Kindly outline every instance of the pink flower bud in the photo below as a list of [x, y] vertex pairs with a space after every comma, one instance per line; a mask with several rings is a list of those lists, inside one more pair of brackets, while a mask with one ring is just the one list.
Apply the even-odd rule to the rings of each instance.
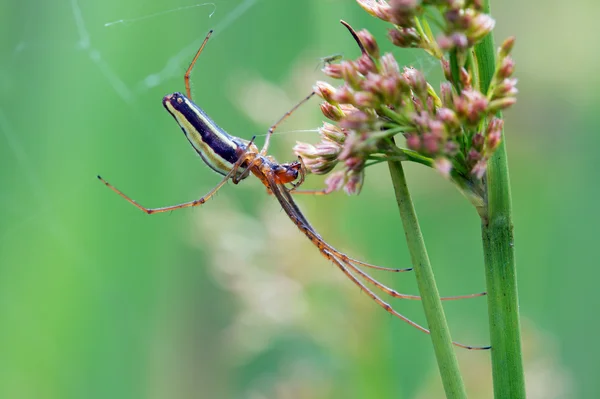
[[490, 151], [492, 151], [496, 150], [499, 145], [501, 141], [501, 131], [493, 131], [488, 135], [487, 140], [487, 146]]
[[376, 59], [380, 57], [379, 48], [375, 39], [372, 34], [365, 29], [358, 31], [357, 34], [365, 49], [370, 56]]
[[371, 58], [368, 54], [362, 54], [357, 60], [355, 63], [357, 70], [363, 75], [367, 75], [368, 72], [376, 72], [377, 68], [375, 64]]
[[437, 138], [440, 139], [444, 138], [446, 136], [446, 132], [445, 127], [443, 123], [437, 120], [431, 120], [430, 119], [428, 128], [432, 135]]
[[506, 78], [501, 81], [496, 87], [493, 94], [494, 98], [509, 97], [514, 97], [518, 92], [516, 86], [518, 79], [514, 78]]
[[450, 39], [452, 43], [454, 48], [456, 48], [460, 50], [465, 50], [469, 45], [469, 41], [467, 37], [464, 33], [458, 32], [454, 32], [450, 37]]
[[495, 20], [488, 14], [475, 12], [473, 9], [473, 17], [470, 22], [470, 25], [466, 31], [466, 34], [471, 44], [475, 44], [485, 37], [495, 26]]
[[457, 143], [453, 141], [447, 141], [444, 146], [444, 154], [449, 155], [447, 156], [453, 157], [458, 153], [459, 149], [459, 147]]
[[322, 102], [320, 106], [322, 112], [325, 117], [329, 119], [334, 121], [338, 121], [342, 118], [344, 117], [344, 113], [341, 111], [339, 107], [328, 102]]
[[427, 83], [425, 78], [423, 74], [419, 71], [414, 68], [405, 67], [403, 74], [402, 74], [409, 83], [410, 86], [416, 96], [422, 99], [426, 98], [427, 94]]
[[354, 62], [348, 61], [343, 61], [340, 65], [341, 69], [341, 73], [342, 77], [350, 87], [357, 88], [361, 82], [361, 78], [358, 70]]
[[332, 173], [326, 178], [324, 182], [326, 186], [325, 193], [330, 193], [334, 191], [339, 191], [343, 186], [346, 180], [344, 171], [339, 171]]
[[302, 158], [306, 167], [311, 173], [316, 174], [326, 174], [330, 172], [336, 166], [337, 162], [331, 162], [319, 157], [320, 158], [310, 159], [311, 158], [306, 159]]
[[391, 8], [389, 4], [385, 2], [375, 2], [372, 0], [357, 0], [357, 3], [366, 11], [371, 15], [386, 21], [390, 21], [390, 14]]
[[451, 68], [450, 64], [448, 60], [444, 58], [440, 60], [445, 79], [450, 82], [453, 81], [452, 73], [451, 72]]
[[318, 143], [315, 147], [315, 153], [321, 158], [326, 161], [336, 160], [342, 148], [341, 148], [340, 144], [327, 140]]
[[454, 105], [454, 100], [453, 95], [452, 86], [450, 82], [443, 82], [440, 86], [440, 96], [443, 106], [447, 108], [452, 109]]
[[349, 195], [359, 194], [364, 181], [364, 169], [360, 169], [362, 170], [355, 172], [350, 170], [347, 175], [348, 179], [344, 187], [344, 191]]
[[459, 71], [459, 79], [461, 83], [462, 87], [466, 89], [471, 88], [472, 81], [470, 73], [463, 67], [461, 67]]
[[293, 151], [296, 155], [301, 157], [306, 160], [309, 159], [315, 158], [318, 156], [316, 152], [316, 148], [312, 144], [301, 142], [297, 142], [295, 146], [293, 147]]
[[333, 86], [326, 82], [321, 81], [317, 81], [313, 89], [315, 93], [326, 101], [332, 103], [334, 103], [333, 99], [332, 99], [336, 92], [336, 90]]
[[508, 108], [516, 103], [517, 99], [514, 97], [504, 97], [506, 98], [502, 98], [491, 101], [488, 107], [488, 112], [491, 113], [495, 113], [501, 110]]
[[385, 53], [381, 58], [381, 73], [386, 76], [398, 76], [400, 72], [399, 66], [396, 60], [393, 55], [394, 54], [389, 53]]
[[481, 133], [477, 133], [473, 136], [472, 140], [472, 144], [473, 148], [477, 150], [477, 151], [481, 151], [485, 142], [485, 138]]
[[476, 150], [472, 148], [469, 152], [467, 157], [469, 161], [477, 161], [481, 159], [481, 154]]
[[483, 94], [477, 90], [471, 89], [467, 90], [463, 90], [461, 97], [465, 99], [467, 103], [467, 111], [465, 115], [468, 121], [472, 124], [477, 124], [485, 114], [487, 112], [488, 102], [487, 98]]
[[501, 140], [504, 121], [501, 119], [494, 117], [490, 121], [487, 127], [487, 147], [491, 150], [495, 150], [499, 145]]
[[355, 93], [354, 97], [355, 101], [355, 105], [360, 108], [372, 108], [376, 106], [377, 100], [374, 94], [370, 92], [361, 91], [356, 93]]
[[338, 127], [330, 123], [324, 122], [322, 127], [319, 130], [320, 135], [325, 139], [336, 143], [343, 144], [346, 138], [346, 133], [344, 132]]
[[410, 118], [412, 123], [416, 126], [422, 130], [427, 130], [429, 124], [430, 118], [428, 113], [424, 111], [420, 112], [411, 114]]
[[344, 162], [345, 165], [347, 169], [352, 170], [357, 170], [361, 168], [364, 162], [361, 158], [354, 156], [352, 157], [348, 157]]
[[339, 88], [333, 95], [331, 99], [332, 99], [334, 103], [338, 103], [342, 104], [346, 103], [350, 104], [354, 104], [354, 95], [352, 91], [348, 86], [344, 85]]
[[497, 72], [497, 78], [503, 80], [501, 79], [509, 78], [514, 72], [515, 67], [515, 63], [511, 56], [506, 56], [502, 61]]
[[407, 27], [414, 26], [413, 18], [417, 11], [417, 7], [419, 6], [421, 2], [417, 0], [389, 0], [389, 2], [391, 9], [389, 13], [390, 15], [390, 22], [400, 26]]
[[388, 36], [392, 43], [397, 46], [405, 48], [414, 47], [419, 47], [421, 40], [421, 36], [418, 32], [414, 27], [403, 27], [397, 26], [388, 31]]
[[426, 152], [430, 154], [436, 154], [440, 151], [439, 141], [433, 134], [429, 133], [425, 133], [424, 135], [423, 133], [423, 146]]
[[484, 175], [486, 171], [487, 167], [487, 159], [483, 159], [479, 161], [478, 161], [472, 169], [470, 173], [474, 175], [479, 179], [481, 179]]
[[454, 43], [450, 37], [446, 35], [442, 34], [439, 34], [436, 40], [437, 44], [441, 50], [445, 51], [449, 51], [450, 50], [454, 47]]
[[504, 58], [508, 56], [512, 51], [516, 38], [513, 36], [511, 36], [504, 41], [500, 47], [498, 52], [499, 58]]
[[341, 128], [345, 129], [354, 130], [361, 130], [369, 127], [370, 118], [369, 115], [362, 111], [358, 110], [349, 114], [342, 120], [341, 120], [339, 124]]
[[393, 104], [397, 103], [400, 96], [400, 92], [399, 88], [400, 84], [399, 81], [399, 77], [391, 77], [391, 76], [384, 79], [381, 84], [381, 93], [383, 96], [385, 104]]
[[460, 122], [455, 112], [448, 108], [443, 107], [437, 109], [436, 114], [438, 120], [445, 124], [448, 128], [452, 131], [460, 127]]
[[414, 151], [418, 152], [421, 148], [421, 141], [418, 135], [414, 134], [410, 134], [406, 136], [406, 143], [408, 148]]
[[448, 178], [452, 169], [452, 163], [446, 158], [436, 158], [434, 161], [434, 168], [440, 172], [444, 177]]
[[323, 73], [324, 73], [328, 76], [335, 79], [341, 79], [342, 77], [342, 69], [341, 64], [337, 64], [325, 63], [324, 67], [322, 69]]

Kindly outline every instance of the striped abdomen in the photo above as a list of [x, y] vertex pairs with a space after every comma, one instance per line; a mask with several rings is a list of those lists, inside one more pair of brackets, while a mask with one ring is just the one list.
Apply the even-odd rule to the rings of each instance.
[[[225, 175], [230, 172], [233, 166], [243, 154], [247, 151], [248, 141], [229, 135], [207, 116], [205, 112], [184, 95], [180, 93], [174, 93], [163, 97], [163, 104], [180, 126], [183, 132], [196, 151], [208, 166], [219, 174]], [[257, 152], [256, 146], [252, 145], [251, 151]], [[239, 168], [241, 173], [244, 168]]]

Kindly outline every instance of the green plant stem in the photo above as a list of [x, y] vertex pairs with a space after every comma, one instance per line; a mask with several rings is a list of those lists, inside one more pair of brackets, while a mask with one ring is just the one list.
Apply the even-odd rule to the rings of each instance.
[[447, 398], [466, 398], [466, 391], [455, 354], [442, 305], [416, 214], [407, 185], [401, 161], [389, 161], [388, 163], [398, 206], [403, 224], [407, 243], [410, 252], [416, 278], [432, 340], [445, 392]]
[[[502, 132], [502, 143], [488, 163], [485, 183], [487, 187], [487, 205], [482, 216], [482, 236], [488, 298], [488, 305], [492, 354], [492, 367], [495, 398], [526, 398], [521, 346], [520, 327], [514, 246], [510, 186], [504, 132]], [[493, 75], [495, 66], [495, 48], [491, 33], [475, 49], [482, 93], [486, 93]], [[489, 13], [489, 0], [484, 0], [484, 12]]]

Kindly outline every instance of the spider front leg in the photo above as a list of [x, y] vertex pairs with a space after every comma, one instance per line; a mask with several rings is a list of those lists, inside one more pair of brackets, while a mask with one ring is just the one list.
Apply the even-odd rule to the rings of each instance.
[[299, 178], [298, 182], [292, 184], [292, 188], [287, 191], [293, 194], [316, 195], [326, 195], [332, 193], [334, 190], [327, 188], [319, 190], [299, 190], [297, 189], [305, 180], [306, 175], [308, 174], [308, 170], [305, 165], [301, 156], [298, 156], [298, 162], [300, 163]]
[[[261, 163], [262, 163], [262, 159], [255, 153], [246, 153], [243, 157], [248, 163], [244, 170], [238, 177], [234, 174], [232, 180], [234, 184], [238, 184], [242, 180], [246, 178], [254, 168]], [[241, 164], [234, 168], [237, 170]]]
[[270, 138], [278, 126], [302, 105], [316, 94], [313, 90], [308, 96], [303, 99], [287, 112], [276, 122], [269, 128], [266, 136], [264, 145], [260, 152], [261, 155], [266, 156], [268, 148], [270, 142]]
[[[259, 162], [257, 153], [249, 150], [254, 142], [256, 136], [253, 136], [249, 143], [248, 143], [246, 147], [246, 151], [240, 156], [237, 162], [233, 165], [232, 170], [232, 180], [234, 184], [238, 184], [241, 181], [248, 177], [251, 171]], [[238, 174], [238, 170], [244, 162], [247, 162], [247, 166], [245, 168], [242, 172]]]

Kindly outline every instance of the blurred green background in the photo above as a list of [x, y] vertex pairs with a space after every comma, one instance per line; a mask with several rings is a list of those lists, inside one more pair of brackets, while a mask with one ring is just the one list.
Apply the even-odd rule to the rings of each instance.
[[[350, 59], [357, 55], [356, 45], [337, 20], [345, 19], [357, 29], [370, 28], [384, 50], [394, 51], [400, 61], [423, 69], [433, 81], [439, 76], [436, 64], [423, 53], [393, 50], [385, 38], [385, 24], [368, 16], [352, 1], [215, 0], [216, 7], [199, 7], [106, 26], [113, 21], [133, 19], [194, 4], [186, 1], [96, 1], [22, 2], [7, 0], [0, 5], [0, 398], [432, 398], [443, 397], [429, 338], [381, 310], [342, 275], [297, 230], [256, 179], [225, 187], [201, 208], [148, 217], [112, 193], [94, 178], [100, 174], [148, 207], [168, 205], [198, 198], [221, 179], [200, 161], [160, 103], [164, 94], [183, 90], [183, 72], [208, 29], [216, 30], [192, 77], [194, 98], [227, 131], [244, 138], [264, 133], [270, 124], [310, 91], [313, 81], [323, 77], [317, 69], [319, 57], [341, 52]], [[600, 395], [596, 359], [600, 356], [597, 283], [600, 273], [597, 251], [600, 187], [597, 180], [599, 35], [590, 34], [600, 6], [592, 0], [574, 7], [567, 2], [493, 1], [497, 43], [510, 34], [518, 36], [515, 51], [520, 92], [518, 106], [506, 113], [516, 230], [516, 248], [529, 398], [591, 398]], [[325, 198], [301, 198], [298, 202], [318, 231], [332, 244], [358, 258], [390, 267], [407, 267], [409, 260], [386, 166], [369, 168], [363, 193], [355, 198], [338, 193]], [[430, 169], [409, 165], [407, 172], [441, 292], [450, 296], [485, 290], [478, 217], [457, 191]], [[486, 300], [472, 299], [445, 305], [454, 339], [472, 344], [488, 343]], [[282, 162], [294, 159], [290, 149], [296, 140], [316, 142], [315, 134], [291, 131], [318, 128], [322, 119], [315, 99], [281, 127], [270, 151]], [[471, 398], [491, 397], [489, 353], [458, 351]], [[377, 276], [402, 292], [417, 293], [413, 275]], [[395, 301], [393, 306], [418, 322], [424, 322], [420, 303]], [[321, 187], [322, 179], [311, 176], [306, 186]]]

